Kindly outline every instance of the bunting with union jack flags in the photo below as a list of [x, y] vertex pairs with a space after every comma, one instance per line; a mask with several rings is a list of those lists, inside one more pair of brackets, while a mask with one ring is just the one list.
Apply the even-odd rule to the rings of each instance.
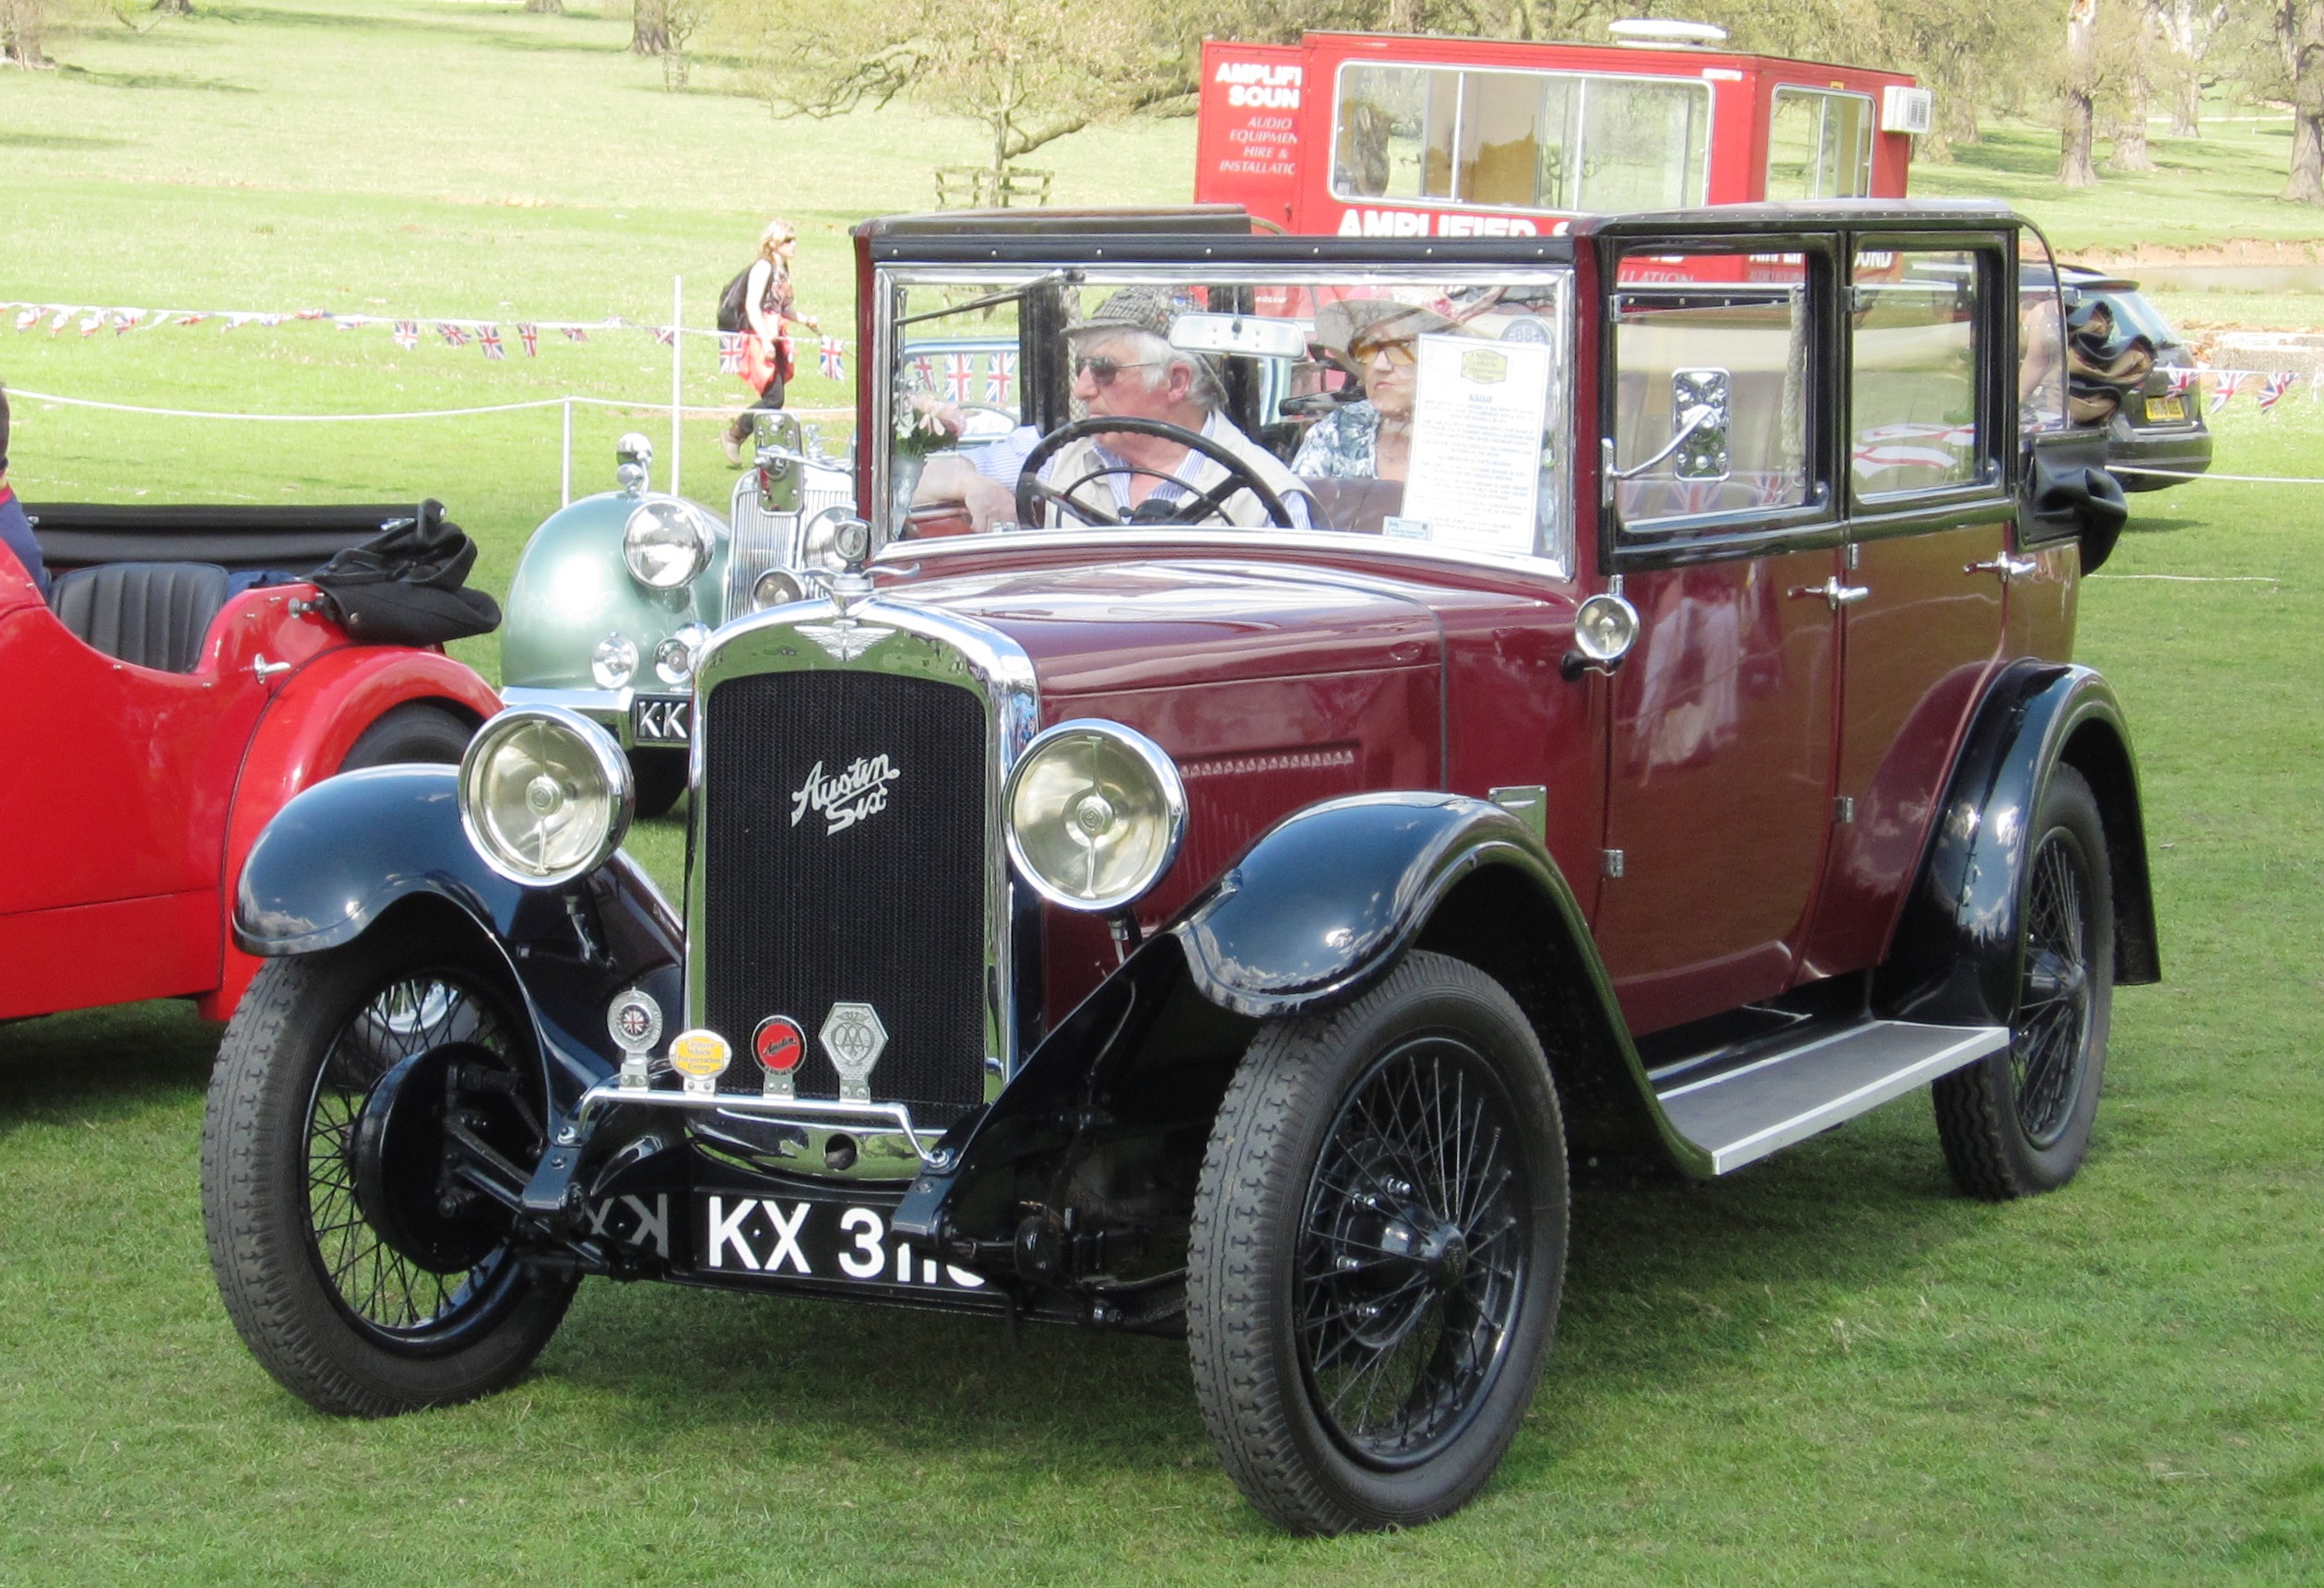
[[446, 322], [438, 324], [438, 332], [446, 345], [457, 348], [467, 346], [469, 334], [466, 328], [456, 324]]
[[527, 358], [538, 357], [539, 330], [537, 326], [529, 323], [520, 323], [517, 327], [518, 334], [525, 349]]
[[485, 358], [492, 361], [504, 359], [504, 346], [497, 327], [494, 324], [480, 326], [479, 336]]
[[819, 343], [819, 373], [824, 378], [836, 381], [845, 379], [844, 343], [835, 338], [824, 337]]
[[2258, 395], [2259, 407], [2262, 412], [2272, 411], [2289, 390], [2295, 377], [2294, 372], [2284, 371], [2272, 373], [2267, 375]]
[[410, 320], [399, 320], [395, 323], [392, 341], [399, 348], [407, 351], [414, 350], [418, 343], [420, 334], [418, 323]]
[[964, 353], [945, 355], [945, 388], [948, 398], [958, 405], [973, 402], [975, 387], [973, 356]]
[[743, 350], [741, 333], [721, 332], [718, 338], [718, 370], [720, 373], [739, 375], [742, 373]]
[[2209, 411], [2215, 414], [2223, 409], [2248, 383], [2249, 373], [2238, 371], [2223, 371], [2216, 373], [2209, 404]]
[[1017, 368], [1017, 354], [1013, 351], [994, 352], [989, 359], [985, 386], [985, 401], [992, 405], [1006, 408], [1011, 406]]

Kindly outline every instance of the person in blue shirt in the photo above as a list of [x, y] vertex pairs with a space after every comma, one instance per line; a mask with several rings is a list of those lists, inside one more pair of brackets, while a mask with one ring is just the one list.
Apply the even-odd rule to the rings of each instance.
[[0, 539], [22, 564], [45, 601], [51, 598], [51, 581], [40, 549], [28, 518], [10, 486], [7, 477], [9, 431], [9, 413], [5, 386], [0, 386]]

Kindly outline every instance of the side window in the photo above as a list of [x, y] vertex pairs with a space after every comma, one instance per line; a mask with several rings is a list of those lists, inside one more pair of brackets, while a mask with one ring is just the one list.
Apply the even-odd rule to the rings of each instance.
[[1988, 446], [1979, 414], [1980, 371], [1979, 302], [1990, 274], [1990, 257], [1974, 250], [1866, 249], [1856, 253], [1852, 280], [1850, 364], [1851, 468], [1856, 496], [1876, 497], [1948, 489], [1987, 479]]
[[2018, 372], [2016, 385], [2020, 429], [2025, 433], [2063, 429], [2068, 423], [2066, 397], [2064, 321], [2057, 276], [2045, 242], [2031, 230], [2019, 233]]
[[1773, 95], [1765, 193], [1769, 200], [1857, 197], [1869, 194], [1873, 132], [1872, 101], [1865, 96], [1782, 86]]
[[1343, 196], [1399, 198], [1450, 197], [1452, 135], [1459, 94], [1458, 73], [1420, 67], [1349, 65], [1339, 75], [1334, 188]]
[[1627, 528], [1706, 515], [1796, 508], [1809, 504], [1810, 360], [1809, 277], [1805, 255], [1707, 253], [1625, 256], [1612, 303], [1615, 504]]

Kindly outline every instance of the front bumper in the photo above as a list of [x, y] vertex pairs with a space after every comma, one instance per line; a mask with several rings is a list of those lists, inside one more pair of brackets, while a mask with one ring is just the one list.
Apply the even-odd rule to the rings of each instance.
[[[2153, 491], [2186, 482], [2176, 475], [2198, 475], [2207, 472], [2212, 462], [2213, 439], [2206, 425], [2198, 424], [2144, 427], [2117, 423], [2107, 437], [2107, 466], [2116, 471], [2126, 492]], [[2135, 472], [2145, 469], [2165, 471], [2158, 475]]]

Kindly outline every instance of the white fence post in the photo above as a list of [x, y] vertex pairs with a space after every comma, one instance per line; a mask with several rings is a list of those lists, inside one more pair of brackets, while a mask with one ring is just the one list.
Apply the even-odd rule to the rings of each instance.
[[682, 277], [673, 276], [671, 328], [671, 397], [670, 459], [668, 491], [673, 495], [681, 494], [681, 433], [682, 411]]
[[561, 477], [561, 507], [571, 505], [572, 495], [573, 401], [568, 396], [562, 403], [563, 416], [563, 442]]

